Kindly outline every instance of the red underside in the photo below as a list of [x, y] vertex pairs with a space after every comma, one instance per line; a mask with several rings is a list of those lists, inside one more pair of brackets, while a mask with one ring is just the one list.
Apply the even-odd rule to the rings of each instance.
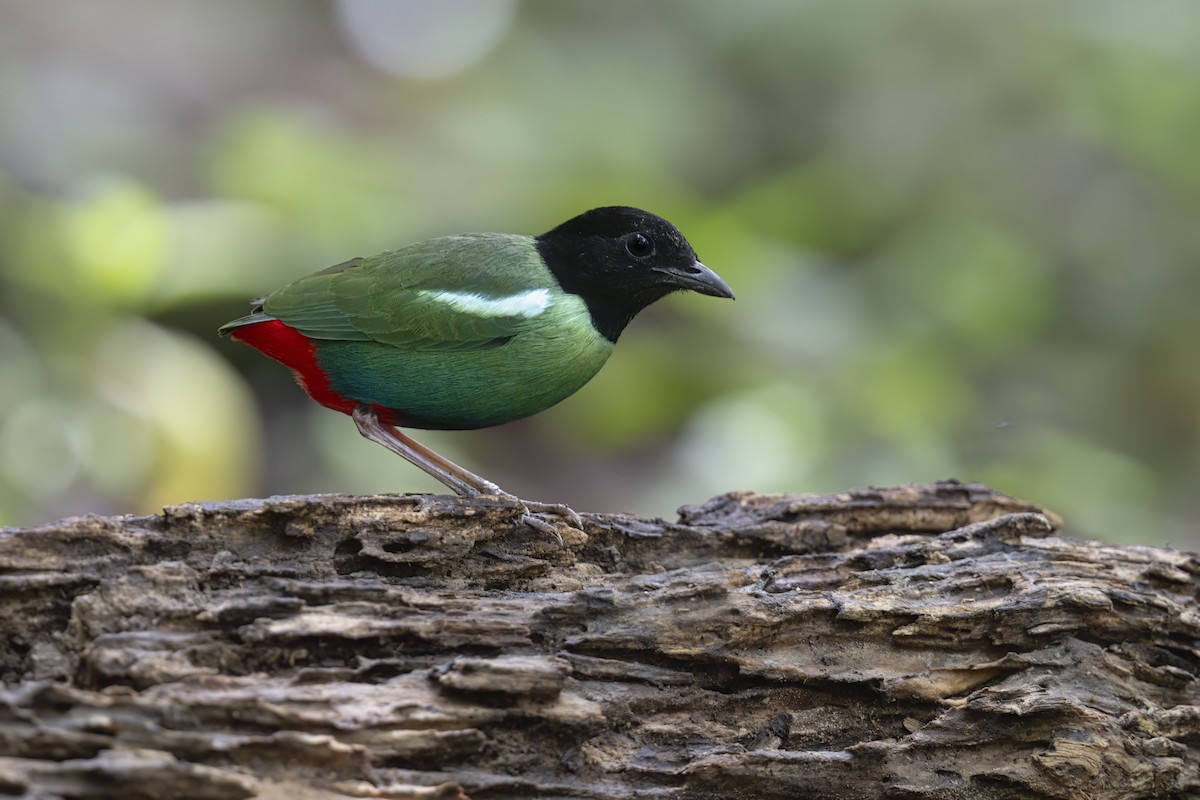
[[[350, 415], [358, 403], [342, 396], [333, 388], [327, 375], [318, 364], [314, 343], [302, 334], [279, 320], [270, 320], [236, 328], [230, 333], [231, 338], [249, 345], [291, 369], [298, 383], [312, 399], [324, 406]], [[399, 425], [400, 421], [391, 410], [375, 405], [380, 422], [391, 425]]]

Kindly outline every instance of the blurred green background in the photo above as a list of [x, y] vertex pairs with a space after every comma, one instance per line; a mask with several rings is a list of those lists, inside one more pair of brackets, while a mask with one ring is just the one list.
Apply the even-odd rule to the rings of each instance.
[[350, 419], [312, 404], [277, 364], [214, 334], [218, 325], [245, 312], [249, 298], [327, 265], [443, 233], [483, 229], [537, 234], [589, 207], [636, 204], [672, 219], [738, 294], [736, 303], [678, 294], [635, 320], [608, 366], [587, 388], [546, 414], [490, 431], [418, 434], [418, 438], [519, 495], [591, 509], [661, 514], [724, 490], [815, 491], [949, 477], [980, 481], [1063, 512], [1074, 534], [1200, 547], [1200, 46], [1200, 3], [1150, 0], [841, 2], [837, 0], [698, 2], [142, 0], [0, 0], [0, 524], [25, 525], [73, 513], [152, 512], [163, 504], [279, 493], [442, 490], [420, 472], [358, 436]]

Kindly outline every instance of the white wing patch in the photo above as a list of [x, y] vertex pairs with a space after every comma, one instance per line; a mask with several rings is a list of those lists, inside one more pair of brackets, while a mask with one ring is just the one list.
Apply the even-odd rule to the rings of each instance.
[[459, 311], [482, 317], [505, 317], [520, 316], [526, 318], [537, 317], [552, 305], [550, 290], [546, 288], [538, 288], [503, 297], [490, 297], [479, 293], [447, 291], [421, 291], [418, 295], [431, 301], [443, 303]]

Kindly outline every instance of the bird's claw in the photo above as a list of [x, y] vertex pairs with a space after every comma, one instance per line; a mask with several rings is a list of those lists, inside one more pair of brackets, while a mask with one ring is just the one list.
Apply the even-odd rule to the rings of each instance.
[[520, 521], [537, 531], [546, 535], [554, 539], [560, 547], [565, 545], [561, 535], [555, 526], [531, 512], [527, 510], [520, 515]]
[[537, 531], [555, 539], [561, 547], [564, 543], [562, 537], [558, 530], [557, 526], [543, 518], [542, 515], [552, 515], [563, 518], [571, 527], [583, 531], [583, 522], [579, 515], [572, 509], [564, 504], [553, 504], [522, 500], [518, 497], [505, 492], [501, 492], [496, 495], [501, 499], [510, 503], [520, 510], [520, 521]]
[[581, 531], [584, 529], [582, 519], [579, 514], [565, 504], [554, 504], [529, 501], [520, 501], [526, 507], [527, 511], [539, 514], [551, 514], [564, 519], [571, 527]]

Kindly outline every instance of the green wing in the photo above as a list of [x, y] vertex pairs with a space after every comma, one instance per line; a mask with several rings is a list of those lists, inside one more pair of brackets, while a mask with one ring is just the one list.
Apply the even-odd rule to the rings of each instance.
[[313, 339], [348, 341], [375, 341], [413, 350], [466, 350], [502, 344], [531, 326], [542, 311], [552, 303], [555, 283], [530, 237], [501, 234], [467, 234], [430, 240], [368, 258], [354, 259], [307, 276], [265, 297], [262, 310]]

